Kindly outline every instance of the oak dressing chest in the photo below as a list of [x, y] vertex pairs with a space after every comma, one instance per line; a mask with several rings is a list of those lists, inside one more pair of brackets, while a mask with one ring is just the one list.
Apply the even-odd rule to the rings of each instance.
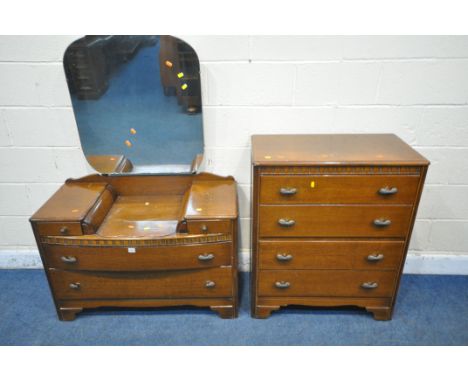
[[[30, 219], [59, 318], [63, 320], [71, 320], [84, 309], [105, 307], [116, 308], [145, 308], [179, 306], [185, 305], [210, 308], [224, 318], [237, 317], [237, 230], [238, 212], [236, 182], [231, 176], [224, 177], [202, 172], [204, 146], [198, 57], [192, 48], [183, 41], [170, 36], [87, 36], [72, 44], [65, 54], [65, 70], [84, 154], [89, 163], [99, 173], [76, 179], [69, 179]], [[91, 88], [90, 77], [106, 73], [106, 86], [89, 94], [83, 91]]]
[[377, 320], [391, 319], [401, 275], [429, 162], [395, 135], [380, 134], [354, 135], [268, 135], [252, 137], [253, 188], [252, 193], [252, 315], [258, 318], [266, 318], [275, 310], [288, 305], [301, 305], [322, 307], [341, 306], [359, 306], [372, 313]]

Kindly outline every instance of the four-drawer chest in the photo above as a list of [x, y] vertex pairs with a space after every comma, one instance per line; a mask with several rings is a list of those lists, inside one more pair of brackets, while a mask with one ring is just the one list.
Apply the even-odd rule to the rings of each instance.
[[251, 292], [252, 314], [258, 318], [266, 318], [275, 310], [288, 305], [301, 305], [322, 307], [339, 306], [359, 306], [374, 314], [374, 319], [387, 320], [391, 318], [401, 275], [429, 162], [395, 135], [385, 134], [365, 134], [339, 135], [265, 135], [252, 137], [253, 186], [252, 191], [252, 276]]

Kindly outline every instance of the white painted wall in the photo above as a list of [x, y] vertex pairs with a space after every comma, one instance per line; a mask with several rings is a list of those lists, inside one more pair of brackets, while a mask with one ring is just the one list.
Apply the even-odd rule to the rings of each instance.
[[[202, 68], [207, 170], [222, 175], [234, 175], [239, 183], [241, 222], [241, 260], [245, 270], [249, 260], [250, 233], [250, 135], [264, 133], [396, 133], [432, 161], [410, 249], [411, 259], [406, 270], [413, 272], [468, 273], [468, 36], [351, 36], [347, 37], [181, 36], [198, 51]], [[61, 63], [63, 51], [77, 36], [0, 36], [0, 266], [39, 266], [28, 218], [59, 186], [66, 178], [84, 175], [89, 171], [82, 153]]]

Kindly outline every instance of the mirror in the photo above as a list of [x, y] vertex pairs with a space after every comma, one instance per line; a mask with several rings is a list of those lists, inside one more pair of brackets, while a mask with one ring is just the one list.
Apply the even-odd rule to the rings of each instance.
[[90, 165], [101, 174], [155, 174], [192, 173], [196, 171], [201, 162], [204, 145], [203, 136], [200, 67], [196, 52], [186, 42], [171, 36], [156, 36], [88, 35], [72, 43], [65, 52], [64, 67], [83, 151]]

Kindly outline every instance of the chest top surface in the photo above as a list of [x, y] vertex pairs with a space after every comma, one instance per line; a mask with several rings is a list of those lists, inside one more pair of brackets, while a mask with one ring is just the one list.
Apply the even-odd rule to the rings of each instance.
[[427, 166], [429, 161], [394, 134], [319, 134], [315, 135], [252, 135], [252, 161], [254, 165], [338, 165], [342, 164], [347, 165], [420, 165]]

